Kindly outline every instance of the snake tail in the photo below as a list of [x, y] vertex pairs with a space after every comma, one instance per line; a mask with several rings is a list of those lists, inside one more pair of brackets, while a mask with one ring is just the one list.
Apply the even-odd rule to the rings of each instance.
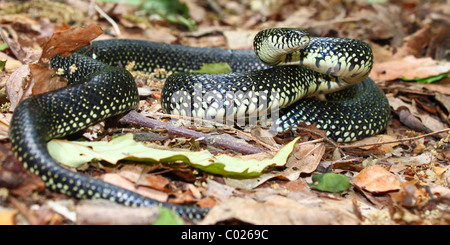
[[68, 135], [83, 129], [103, 119], [122, 113], [135, 107], [138, 102], [137, 89], [133, 78], [130, 73], [121, 68], [108, 66], [103, 63], [78, 54], [74, 54], [68, 58], [56, 57], [52, 60], [52, 66], [66, 69], [76, 63], [77, 72], [66, 74], [70, 85], [61, 89], [28, 98], [21, 102], [14, 112], [10, 129], [10, 137], [12, 148], [18, 158], [30, 172], [40, 176], [46, 184], [49, 189], [78, 198], [99, 199], [109, 200], [129, 206], [155, 206], [168, 208], [173, 210], [184, 217], [193, 220], [200, 219], [209, 211], [202, 208], [171, 204], [154, 200], [125, 189], [85, 175], [80, 173], [70, 171], [57, 163], [50, 155], [47, 149], [47, 142], [51, 139]]
[[[166, 79], [162, 92], [161, 105], [165, 112], [177, 115], [186, 115], [222, 121], [229, 118], [237, 120], [256, 114], [267, 113], [274, 117], [275, 131], [285, 131], [296, 127], [303, 121], [325, 131], [328, 137], [339, 142], [352, 141], [376, 134], [385, 129], [389, 121], [390, 109], [386, 96], [368, 76], [373, 64], [373, 53], [367, 43], [354, 39], [309, 37], [306, 31], [284, 28], [264, 30], [255, 37], [255, 50], [235, 50], [212, 48], [199, 48], [128, 39], [95, 41], [91, 45], [68, 57], [55, 56], [51, 61], [51, 67], [62, 69], [69, 85], [60, 89], [28, 98], [22, 101], [15, 110], [11, 121], [9, 134], [12, 149], [17, 157], [29, 171], [42, 177], [49, 189], [79, 198], [101, 198], [131, 206], [155, 206], [169, 208], [189, 219], [201, 219], [209, 210], [193, 206], [171, 204], [151, 199], [122, 188], [62, 167], [51, 157], [47, 149], [47, 142], [52, 139], [69, 135], [81, 130], [101, 120], [129, 111], [138, 105], [139, 99], [136, 84], [131, 74], [123, 68], [132, 61], [136, 70], [150, 72], [158, 68], [174, 73]], [[193, 74], [189, 72], [200, 69], [204, 63], [228, 63], [234, 72], [226, 74]], [[325, 101], [310, 97], [321, 93], [329, 93]], [[266, 64], [278, 64], [271, 68]]]

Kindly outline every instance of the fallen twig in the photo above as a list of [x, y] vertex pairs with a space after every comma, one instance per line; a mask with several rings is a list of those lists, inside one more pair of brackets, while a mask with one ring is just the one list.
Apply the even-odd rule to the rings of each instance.
[[216, 122], [210, 122], [212, 121], [202, 119], [184, 116], [175, 115], [159, 113], [155, 113], [152, 115], [157, 116], [166, 117], [178, 119], [193, 120], [199, 120], [203, 122], [210, 123], [216, 126], [222, 127], [232, 131], [236, 133], [246, 137], [254, 141], [258, 144], [270, 150], [274, 151], [279, 149], [279, 148], [269, 145], [261, 141], [254, 137], [250, 134], [243, 131], [227, 125], [225, 124], [220, 123]]
[[292, 127], [293, 130], [304, 131], [308, 132], [322, 138], [325, 141], [329, 143], [335, 147], [339, 149], [340, 153], [345, 156], [346, 154], [339, 148], [339, 144], [333, 140], [329, 138], [325, 135], [321, 133], [316, 130], [311, 129], [301, 126], [295, 126], [297, 127]]
[[27, 63], [25, 59], [26, 57], [25, 51], [15, 42], [9, 38], [8, 37], [1, 27], [0, 28], [0, 36], [2, 40], [6, 43], [11, 51], [14, 55], [22, 64], [26, 64]]
[[402, 142], [411, 141], [422, 138], [438, 134], [446, 132], [450, 132], [450, 128], [446, 128], [448, 129], [445, 129], [422, 135], [410, 138], [401, 139], [390, 141], [382, 142], [370, 143], [357, 145], [353, 145], [337, 146], [342, 149], [347, 148], [357, 148], [369, 146], [374, 146], [386, 144], [398, 143]]
[[148, 127], [157, 130], [166, 130], [170, 134], [178, 135], [184, 137], [189, 138], [193, 138], [201, 142], [219, 147], [236, 151], [241, 153], [248, 154], [252, 154], [259, 153], [262, 151], [261, 149], [231, 141], [217, 138], [217, 137], [192, 130], [181, 127], [176, 126], [170, 123], [167, 123], [151, 119], [143, 116], [135, 111], [131, 111], [119, 120], [119, 122], [124, 123], [131, 124]]
[[116, 22], [110, 17], [96, 4], [94, 6], [95, 10], [111, 24], [117, 36], [119, 36], [121, 33], [120, 29]]
[[8, 200], [13, 207], [27, 220], [30, 225], [38, 225], [40, 224], [39, 220], [34, 214], [25, 204], [21, 202], [17, 199], [11, 195], [8, 195]]

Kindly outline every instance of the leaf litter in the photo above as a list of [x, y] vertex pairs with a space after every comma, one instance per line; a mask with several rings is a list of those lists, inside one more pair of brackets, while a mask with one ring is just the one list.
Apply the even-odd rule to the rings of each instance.
[[[215, 224], [234, 220], [254, 224], [450, 224], [449, 205], [450, 196], [449, 145], [449, 103], [450, 89], [448, 45], [450, 38], [448, 31], [450, 6], [441, 2], [401, 1], [393, 3], [374, 3], [367, 1], [265, 1], [255, 0], [233, 1], [208, 1], [207, 6], [197, 0], [185, 0], [180, 12], [144, 12], [139, 4], [131, 5], [105, 0], [97, 4], [120, 25], [120, 34], [115, 33], [111, 24], [84, 1], [62, 1], [56, 4], [48, 0], [33, 1], [0, 3], [0, 23], [3, 32], [11, 41], [6, 49], [0, 51], [0, 60], [5, 62], [5, 71], [0, 73], [0, 83], [11, 103], [10, 112], [23, 97], [23, 90], [27, 88], [30, 78], [48, 83], [49, 79], [39, 70], [33, 74], [28, 71], [28, 64], [38, 61], [44, 43], [55, 32], [90, 23], [103, 29], [100, 39], [113, 38], [134, 38], [207, 47], [223, 47], [251, 49], [252, 38], [258, 30], [273, 26], [306, 28], [315, 36], [340, 36], [365, 40], [374, 48], [375, 64], [371, 76], [386, 93], [393, 110], [390, 124], [383, 134], [350, 144], [335, 145], [312, 134], [303, 134], [283, 166], [263, 168], [263, 174], [255, 178], [230, 178], [217, 172], [213, 174], [182, 164], [143, 163], [130, 158], [115, 166], [96, 160], [88, 170], [85, 164], [79, 170], [107, 179], [112, 177], [114, 185], [120, 183], [153, 198], [182, 204], [193, 202], [213, 209], [201, 224]], [[48, 215], [52, 208], [45, 208], [46, 198], [34, 198], [32, 203], [20, 197], [21, 191], [9, 194], [11, 212], [4, 212], [5, 223], [38, 222], [31, 217], [41, 215], [43, 224], [79, 223], [56, 213]], [[165, 150], [173, 150], [174, 144], [188, 155], [204, 150], [215, 156], [219, 154], [241, 157], [239, 153], [195, 140], [176, 140], [182, 137], [169, 134], [160, 140], [151, 140]], [[334, 194], [311, 189], [314, 175], [333, 173], [350, 179], [351, 188]], [[227, 134], [237, 141], [244, 141], [260, 149], [262, 159], [272, 158], [275, 153], [267, 151], [253, 134], [237, 134], [235, 130], [196, 128], [206, 134]], [[149, 112], [149, 105], [157, 109], [158, 98], [150, 95], [140, 103], [140, 110]], [[281, 134], [267, 142], [279, 149], [293, 139]], [[17, 200], [30, 206], [36, 202], [43, 206], [32, 214], [19, 207]], [[63, 38], [70, 43], [63, 51], [76, 50], [73, 38], [78, 36], [70, 30]], [[110, 133], [101, 130], [89, 138], [98, 141], [111, 141]], [[6, 125], [11, 113], [4, 111]], [[69, 198], [58, 194], [52, 194], [60, 200]], [[433, 83], [417, 83], [411, 80], [429, 81]], [[2, 135], [7, 135], [7, 129], [0, 128]], [[131, 126], [130, 131], [143, 130]], [[164, 117], [156, 116], [157, 120], [165, 121]], [[45, 84], [43, 91], [51, 89]], [[156, 133], [165, 134], [159, 128]], [[158, 93], [159, 87], [151, 88]], [[93, 38], [84, 38], [88, 42]]]

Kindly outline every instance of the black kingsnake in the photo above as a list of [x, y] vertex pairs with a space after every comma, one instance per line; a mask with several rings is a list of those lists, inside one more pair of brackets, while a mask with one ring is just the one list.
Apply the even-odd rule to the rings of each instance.
[[[385, 96], [368, 76], [372, 65], [372, 51], [366, 43], [357, 40], [338, 38], [312, 38], [307, 45], [309, 37], [302, 31], [295, 29], [270, 29], [260, 32], [255, 39], [255, 49], [268, 64], [287, 63], [296, 65], [268, 67], [251, 51], [208, 48], [199, 48], [134, 40], [107, 40], [93, 42], [91, 47], [85, 48], [66, 58], [59, 56], [52, 58], [51, 65], [64, 70], [69, 83], [67, 87], [25, 99], [15, 110], [10, 127], [10, 137], [12, 148], [18, 158], [29, 171], [42, 177], [50, 189], [79, 198], [102, 198], [132, 206], [161, 206], [170, 208], [185, 217], [195, 219], [203, 217], [207, 209], [158, 202], [135, 193], [84, 175], [70, 171], [61, 166], [49, 155], [46, 144], [50, 139], [66, 136], [106, 118], [123, 113], [135, 107], [139, 99], [135, 82], [130, 73], [121, 67], [132, 61], [136, 70], [151, 71], [158, 67], [175, 73], [167, 78], [162, 94], [162, 108], [169, 113], [197, 116], [218, 119], [225, 116], [238, 119], [254, 112], [264, 102], [268, 108], [283, 107], [275, 127], [278, 131], [297, 126], [300, 121], [312, 124], [325, 131], [328, 137], [338, 141], [351, 141], [378, 133], [386, 127], [389, 117], [389, 105]], [[186, 72], [199, 69], [204, 63], [214, 63], [227, 62], [234, 72], [225, 74], [192, 74]], [[329, 101], [324, 101], [312, 98], [302, 99], [306, 95], [313, 95], [323, 91], [333, 91], [353, 83], [357, 84], [328, 96]], [[306, 43], [306, 48], [285, 54], [273, 48], [291, 49]], [[225, 100], [230, 90], [234, 100]], [[77, 69], [69, 69], [75, 63]], [[197, 84], [201, 90], [194, 89]], [[240, 93], [244, 98], [236, 96]], [[273, 56], [280, 53], [280, 57]]]

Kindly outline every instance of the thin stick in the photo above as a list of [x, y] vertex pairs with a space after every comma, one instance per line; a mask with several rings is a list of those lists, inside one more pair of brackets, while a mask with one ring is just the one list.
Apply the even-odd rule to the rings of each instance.
[[120, 29], [116, 22], [110, 17], [96, 4], [95, 5], [95, 10], [101, 14], [112, 26], [117, 36], [119, 36], [121, 33]]
[[30, 209], [26, 207], [24, 203], [21, 202], [17, 199], [11, 195], [8, 195], [7, 200], [11, 203], [14, 208], [18, 210], [21, 215], [27, 220], [29, 224], [34, 225], [38, 225], [40, 224], [39, 220]]
[[214, 125], [215, 125], [226, 128], [226, 129], [231, 130], [238, 134], [240, 134], [251, 139], [257, 143], [258, 144], [265, 147], [266, 148], [274, 151], [279, 149], [279, 148], [269, 145], [257, 139], [250, 134], [247, 133], [237, 129], [228, 125], [203, 119], [190, 117], [186, 116], [173, 115], [161, 113], [155, 113], [149, 116], [157, 116], [173, 118], [179, 119], [192, 120], [199, 120], [203, 122], [210, 123]]
[[305, 131], [320, 137], [325, 141], [337, 148], [343, 157], [347, 157], [348, 156], [340, 147], [338, 143], [324, 135], [314, 130], [298, 126], [294, 127], [289, 127], [293, 130], [296, 130]]
[[23, 64], [25, 64], [23, 52], [24, 51], [19, 49], [21, 48], [12, 40], [10, 40], [6, 34], [0, 26], [0, 36], [3, 40], [8, 46], [17, 59]]
[[247, 154], [259, 153], [263, 150], [247, 145], [238, 143], [234, 141], [223, 139], [192, 130], [181, 127], [176, 126], [172, 124], [159, 121], [145, 117], [135, 111], [131, 111], [118, 121], [124, 123], [131, 124], [148, 127], [157, 130], [166, 130], [169, 134], [173, 134], [189, 138], [194, 138], [198, 141], [226, 149], [230, 149], [239, 152]]
[[437, 131], [427, 134], [410, 138], [401, 139], [397, 140], [383, 142], [371, 143], [358, 145], [354, 145], [338, 146], [341, 148], [356, 148], [369, 146], [373, 146], [387, 144], [398, 143], [407, 141], [411, 141], [426, 137], [446, 132], [450, 132], [450, 128], [448, 128], [438, 131]]

